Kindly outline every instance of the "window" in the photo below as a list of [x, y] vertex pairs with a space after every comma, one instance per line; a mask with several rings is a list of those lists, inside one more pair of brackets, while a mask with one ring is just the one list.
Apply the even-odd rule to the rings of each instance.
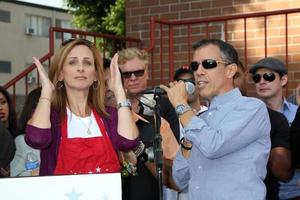
[[33, 15], [25, 15], [25, 34], [30, 35], [34, 35], [48, 37], [49, 35], [49, 28], [51, 25], [51, 19], [46, 17], [37, 16]]
[[11, 19], [10, 16], [10, 12], [5, 10], [1, 10], [0, 8], [0, 20], [1, 22], [5, 22], [10, 23]]
[[0, 73], [11, 73], [11, 62], [9, 61], [1, 61], [0, 59]]
[[[28, 73], [27, 78], [27, 83], [30, 84], [36, 84], [37, 82], [38, 76], [38, 72], [37, 70], [38, 69], [34, 70]], [[48, 64], [46, 63], [42, 63], [43, 66], [46, 72], [48, 72]], [[31, 63], [25, 63], [25, 68], [27, 68], [31, 66], [33, 64]]]
[[[68, 29], [72, 28], [72, 26], [69, 20], [64, 20], [56, 19], [56, 24], [55, 22], [56, 27], [64, 28], [68, 28]], [[68, 33], [64, 33], [63, 38], [65, 40], [69, 39], [73, 36], [72, 35]], [[56, 33], [56, 37], [57, 39], [61, 39], [61, 33]]]

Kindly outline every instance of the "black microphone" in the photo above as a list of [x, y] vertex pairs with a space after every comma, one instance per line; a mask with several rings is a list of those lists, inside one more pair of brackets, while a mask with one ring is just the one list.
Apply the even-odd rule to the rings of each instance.
[[155, 87], [153, 88], [149, 88], [143, 91], [142, 94], [155, 94], [162, 95], [167, 93], [162, 89], [159, 87]]
[[[155, 87], [153, 88], [149, 88], [143, 91], [142, 94], [155, 94], [162, 95], [167, 93], [162, 89], [159, 87]], [[184, 82], [186, 87], [186, 92], [187, 90], [188, 95], [192, 95], [195, 91], [195, 85], [193, 83], [189, 82]]]

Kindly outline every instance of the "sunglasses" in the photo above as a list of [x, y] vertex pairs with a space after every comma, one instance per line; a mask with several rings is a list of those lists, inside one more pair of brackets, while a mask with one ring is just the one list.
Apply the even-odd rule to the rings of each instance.
[[95, 46], [94, 45], [94, 43], [86, 39], [82, 38], [69, 38], [71, 39], [64, 40], [61, 44], [60, 46], [62, 47], [65, 46], [70, 43], [74, 41], [77, 41], [78, 44], [83, 44], [89, 47]]
[[125, 72], [121, 72], [123, 78], [125, 79], [129, 79], [132, 75], [133, 73], [135, 77], [142, 77], [144, 74], [145, 70], [143, 69], [141, 70], [131, 71]]
[[196, 71], [198, 68], [200, 64], [201, 64], [204, 69], [210, 69], [214, 68], [220, 63], [222, 63], [226, 65], [227, 65], [231, 64], [223, 61], [219, 61], [212, 59], [206, 59], [201, 62], [193, 61], [190, 63], [190, 68], [192, 71]]
[[274, 81], [276, 77], [274, 73], [270, 72], [268, 73], [264, 73], [263, 75], [257, 74], [252, 75], [252, 78], [255, 83], [259, 83], [261, 79], [262, 76], [264, 80], [270, 82]]
[[179, 79], [181, 78], [175, 80], [178, 81], [189, 82], [195, 85], [195, 81], [192, 79]]

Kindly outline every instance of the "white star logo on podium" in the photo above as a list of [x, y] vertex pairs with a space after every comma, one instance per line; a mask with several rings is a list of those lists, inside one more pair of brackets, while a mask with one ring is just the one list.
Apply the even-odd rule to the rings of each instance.
[[66, 196], [70, 199], [68, 200], [79, 200], [79, 196], [83, 195], [81, 194], [83, 193], [77, 193], [74, 188], [73, 186], [72, 188], [72, 192], [70, 193], [66, 193], [65, 196]]

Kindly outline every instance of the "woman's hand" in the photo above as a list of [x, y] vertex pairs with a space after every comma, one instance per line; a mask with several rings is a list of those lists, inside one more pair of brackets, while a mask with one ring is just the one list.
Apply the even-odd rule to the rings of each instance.
[[54, 86], [53, 84], [48, 77], [48, 75], [44, 68], [40, 62], [36, 57], [33, 57], [34, 63], [36, 64], [38, 71], [42, 87], [42, 94], [41, 96], [52, 99], [51, 98], [52, 96], [52, 91], [54, 90]]
[[113, 57], [111, 61], [110, 70], [111, 75], [108, 83], [109, 87], [109, 89], [113, 91], [117, 102], [120, 102], [126, 99], [125, 91], [124, 90], [121, 75], [118, 64], [118, 54], [116, 53]]

